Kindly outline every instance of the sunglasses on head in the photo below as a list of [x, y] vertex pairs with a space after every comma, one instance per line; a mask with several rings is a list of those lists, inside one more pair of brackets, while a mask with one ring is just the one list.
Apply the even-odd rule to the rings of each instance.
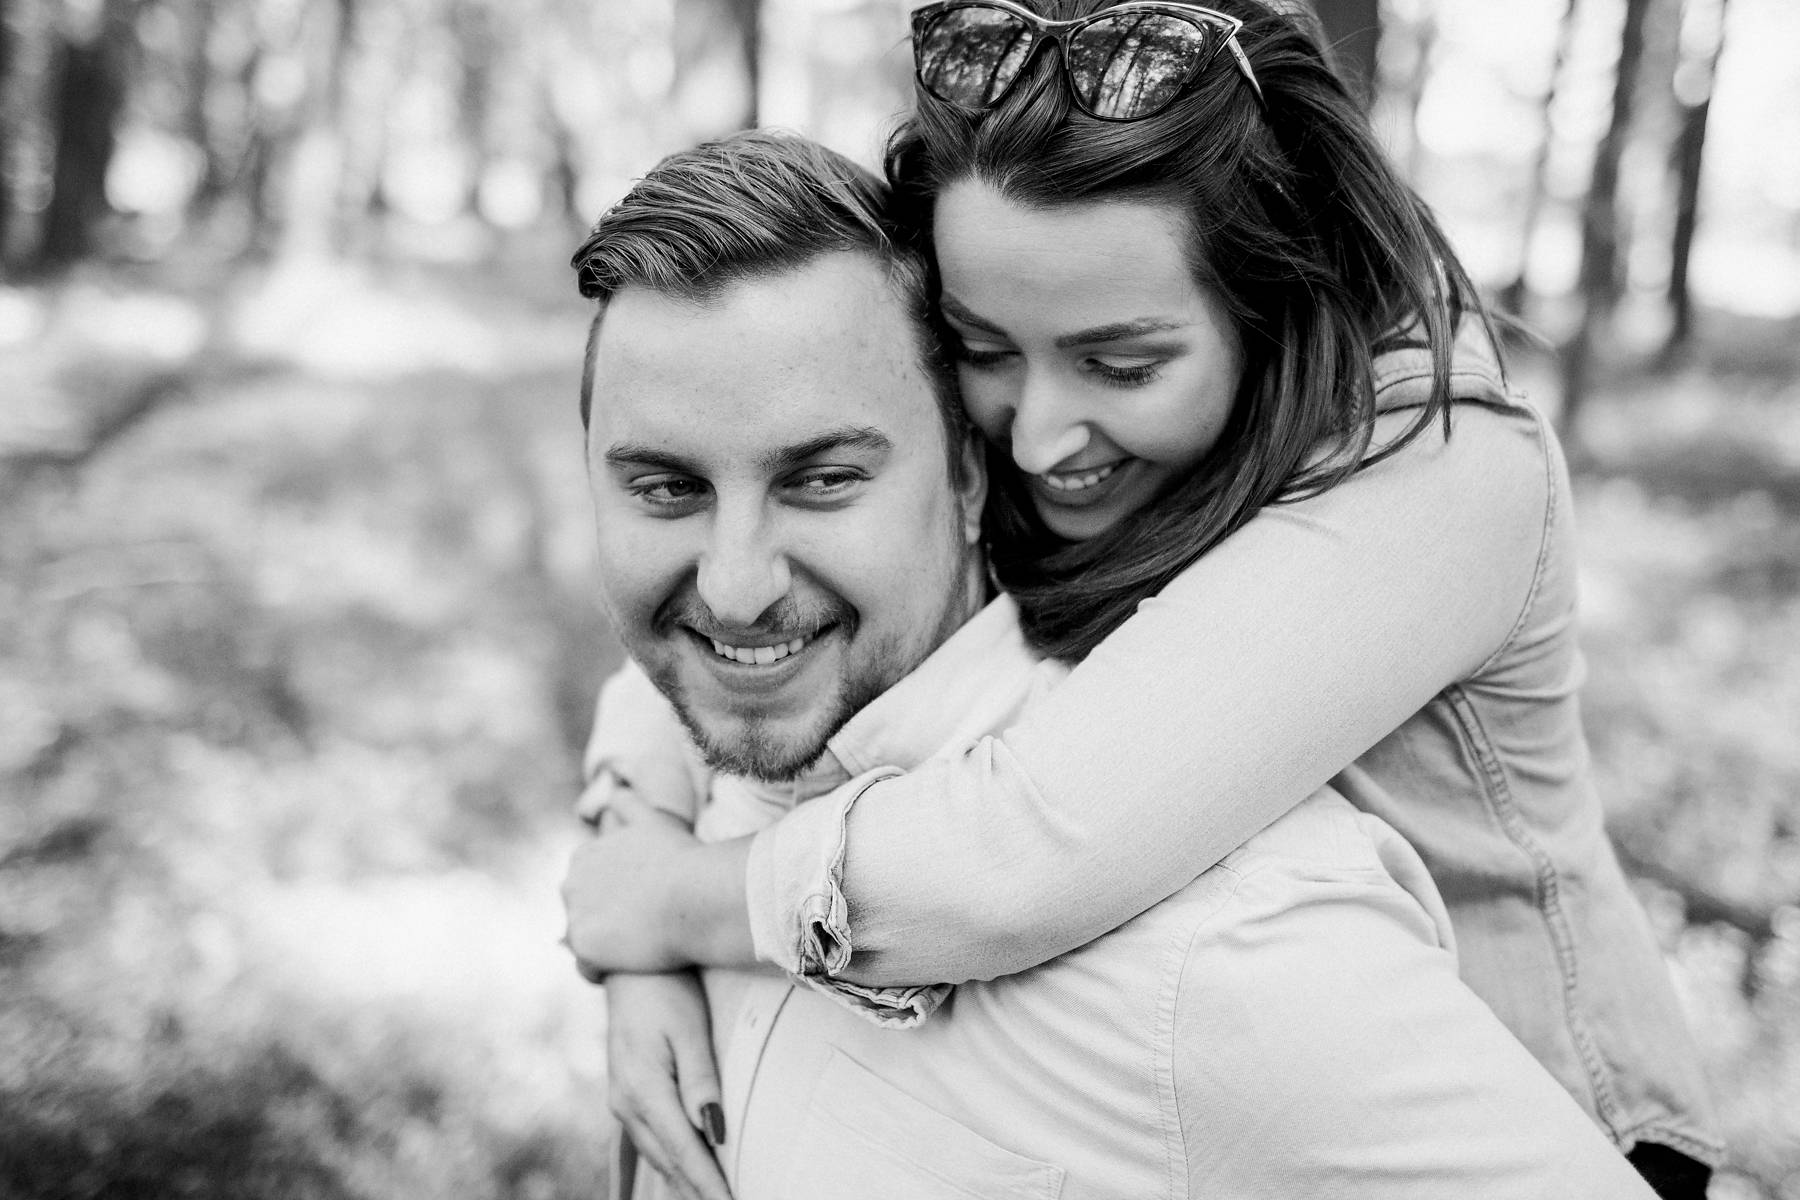
[[1064, 76], [1075, 106], [1088, 115], [1106, 121], [1128, 121], [1151, 116], [1168, 107], [1205, 69], [1222, 47], [1229, 53], [1261, 105], [1264, 96], [1237, 37], [1242, 20], [1195, 4], [1133, 0], [1078, 19], [1053, 22], [1009, 0], [943, 0], [917, 9], [911, 16], [916, 78], [930, 96], [975, 111], [999, 104], [1042, 46], [1053, 41], [1060, 49]]

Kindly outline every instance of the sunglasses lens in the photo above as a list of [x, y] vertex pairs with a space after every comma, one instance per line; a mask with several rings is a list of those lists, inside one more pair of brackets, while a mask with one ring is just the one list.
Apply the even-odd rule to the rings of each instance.
[[1151, 114], [1172, 102], [1210, 54], [1209, 33], [1198, 24], [1167, 14], [1138, 12], [1099, 19], [1081, 27], [1069, 39], [1067, 69], [1081, 105], [1094, 116], [1122, 121]]
[[1022, 20], [1005, 10], [978, 5], [954, 8], [940, 15], [919, 34], [915, 46], [915, 59], [920, 80], [931, 94], [947, 102], [973, 108], [984, 108], [1006, 91], [1028, 59], [1037, 36]]

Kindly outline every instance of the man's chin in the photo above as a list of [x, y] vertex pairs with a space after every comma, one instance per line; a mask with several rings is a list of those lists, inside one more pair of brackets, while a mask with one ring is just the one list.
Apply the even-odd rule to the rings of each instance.
[[811, 731], [783, 730], [761, 719], [711, 720], [688, 711], [678, 703], [677, 711], [709, 766], [713, 771], [776, 783], [789, 782], [803, 775], [824, 754], [830, 730], [842, 722], [820, 722], [820, 728]]

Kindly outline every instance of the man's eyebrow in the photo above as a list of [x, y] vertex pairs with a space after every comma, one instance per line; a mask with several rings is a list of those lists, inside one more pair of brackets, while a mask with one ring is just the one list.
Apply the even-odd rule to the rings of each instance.
[[[1143, 317], [1127, 321], [1111, 323], [1059, 336], [1054, 344], [1060, 349], [1120, 341], [1149, 334], [1186, 328], [1189, 322], [1167, 318]], [[940, 310], [959, 323], [984, 332], [1004, 336], [1004, 331], [991, 322], [984, 319], [948, 294], [942, 294], [939, 303]]]
[[628, 465], [652, 467], [663, 470], [686, 473], [691, 472], [692, 467], [688, 460], [678, 455], [646, 445], [626, 442], [613, 444], [605, 453], [604, 459], [609, 465], [618, 466]]
[[[779, 448], [764, 455], [758, 461], [759, 469], [773, 473], [792, 468], [822, 454], [844, 450], [884, 452], [892, 449], [892, 442], [886, 435], [872, 427], [847, 425], [833, 428], [803, 442]], [[603, 458], [609, 465], [642, 467], [687, 474], [697, 473], [698, 468], [689, 458], [646, 444], [623, 442], [609, 447]]]
[[763, 456], [758, 465], [764, 470], [773, 473], [792, 468], [820, 455], [836, 451], [859, 450], [879, 453], [893, 449], [891, 440], [877, 429], [866, 426], [844, 426], [829, 430], [806, 441], [782, 448]]

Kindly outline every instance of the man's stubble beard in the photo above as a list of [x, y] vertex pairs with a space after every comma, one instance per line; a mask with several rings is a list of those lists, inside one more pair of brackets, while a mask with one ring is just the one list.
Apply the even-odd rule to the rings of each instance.
[[[791, 782], [806, 773], [827, 751], [829, 740], [860, 711], [909, 674], [975, 614], [982, 602], [983, 563], [978, 553], [973, 559], [960, 555], [935, 628], [915, 647], [900, 630], [874, 649], [867, 666], [837, 680], [837, 690], [809, 731], [783, 741], [771, 735], [766, 721], [756, 717], [734, 719], [732, 730], [723, 734], [708, 730], [691, 708], [678, 676], [678, 660], [672, 658], [644, 668], [656, 687], [667, 698], [709, 768], [717, 772], [773, 783]], [[851, 616], [842, 626], [852, 640], [860, 624]]]
[[861, 672], [857, 678], [846, 679], [816, 721], [814, 729], [800, 736], [781, 739], [771, 733], [767, 719], [756, 717], [734, 719], [731, 731], [719, 734], [708, 729], [691, 710], [674, 670], [651, 672], [652, 680], [668, 699], [708, 767], [719, 773], [748, 777], [770, 783], [788, 783], [804, 775], [825, 753], [829, 741], [853, 716], [911, 669]]

